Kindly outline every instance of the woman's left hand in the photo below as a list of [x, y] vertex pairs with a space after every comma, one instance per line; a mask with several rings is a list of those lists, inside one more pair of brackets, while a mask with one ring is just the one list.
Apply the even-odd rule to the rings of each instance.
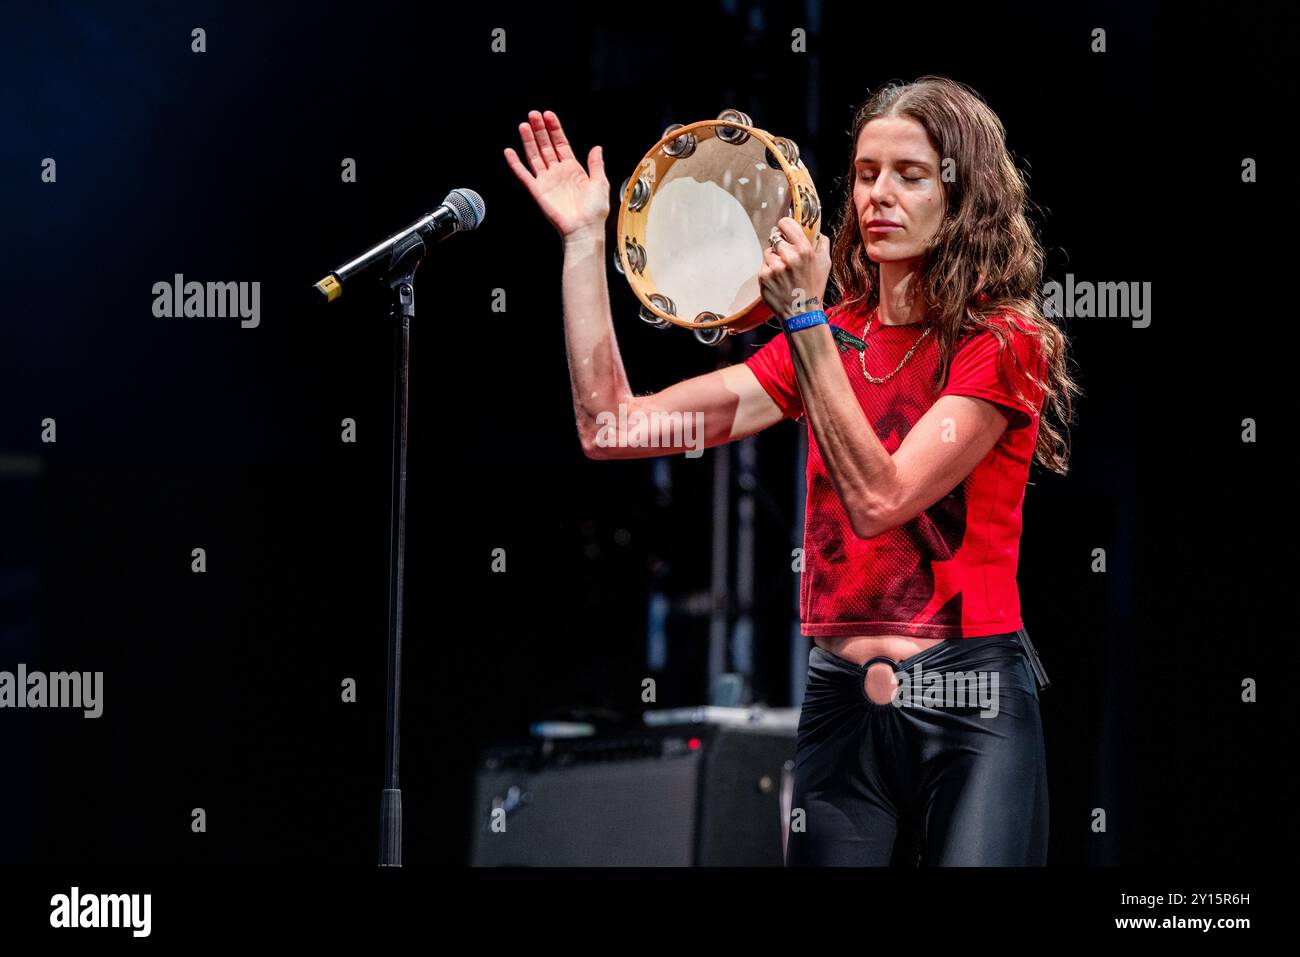
[[818, 234], [816, 248], [809, 240], [802, 229], [792, 217], [783, 217], [777, 226], [785, 240], [765, 250], [758, 278], [763, 299], [778, 319], [785, 319], [807, 311], [825, 308], [824, 296], [831, 268], [830, 239], [824, 234]]

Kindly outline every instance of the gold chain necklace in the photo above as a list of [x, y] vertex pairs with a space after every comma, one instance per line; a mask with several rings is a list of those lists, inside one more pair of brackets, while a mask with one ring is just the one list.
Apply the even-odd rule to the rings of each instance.
[[[861, 369], [864, 376], [868, 381], [877, 384], [882, 384], [886, 382], [896, 374], [910, 358], [925, 337], [929, 335], [932, 327], [928, 325], [894, 370], [883, 378], [877, 378], [868, 373], [865, 364], [866, 348], [859, 352]], [[862, 336], [864, 343], [871, 323], [879, 309], [876, 309], [866, 322]]]

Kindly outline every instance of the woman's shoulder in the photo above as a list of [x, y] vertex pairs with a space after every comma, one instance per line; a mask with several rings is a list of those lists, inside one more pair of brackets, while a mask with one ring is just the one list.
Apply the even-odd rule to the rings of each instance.
[[[1015, 309], [1002, 308], [984, 317], [986, 325], [1003, 330], [1008, 353], [1015, 356], [1015, 363], [1024, 368], [1036, 369], [1038, 375], [1044, 371], [1048, 342], [1039, 323]], [[987, 328], [979, 331], [971, 338], [997, 339], [996, 335]]]
[[996, 326], [1008, 332], [1029, 335], [1037, 335], [1039, 331], [1037, 324], [1028, 317], [1017, 311], [1007, 308], [1003, 308], [983, 317], [987, 325]]

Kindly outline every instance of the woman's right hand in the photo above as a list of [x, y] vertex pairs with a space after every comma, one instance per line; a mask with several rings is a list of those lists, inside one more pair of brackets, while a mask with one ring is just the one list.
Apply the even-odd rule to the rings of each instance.
[[519, 129], [524, 153], [532, 169], [530, 174], [512, 148], [505, 148], [504, 153], [507, 162], [551, 223], [566, 240], [585, 234], [603, 237], [604, 222], [610, 212], [610, 187], [604, 171], [603, 154], [601, 146], [592, 146], [588, 158], [589, 175], [574, 155], [555, 113], [530, 111], [528, 123], [519, 123]]

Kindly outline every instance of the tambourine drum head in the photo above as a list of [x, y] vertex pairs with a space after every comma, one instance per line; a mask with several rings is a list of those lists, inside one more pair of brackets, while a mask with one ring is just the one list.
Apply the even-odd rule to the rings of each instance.
[[772, 228], [790, 212], [789, 181], [784, 172], [767, 164], [765, 146], [753, 136], [738, 146], [711, 137], [701, 139], [693, 154], [674, 162], [658, 184], [646, 214], [646, 251], [654, 288], [675, 302], [677, 316], [690, 321], [703, 311], [727, 316], [749, 306], [760, 294], [757, 276]]

